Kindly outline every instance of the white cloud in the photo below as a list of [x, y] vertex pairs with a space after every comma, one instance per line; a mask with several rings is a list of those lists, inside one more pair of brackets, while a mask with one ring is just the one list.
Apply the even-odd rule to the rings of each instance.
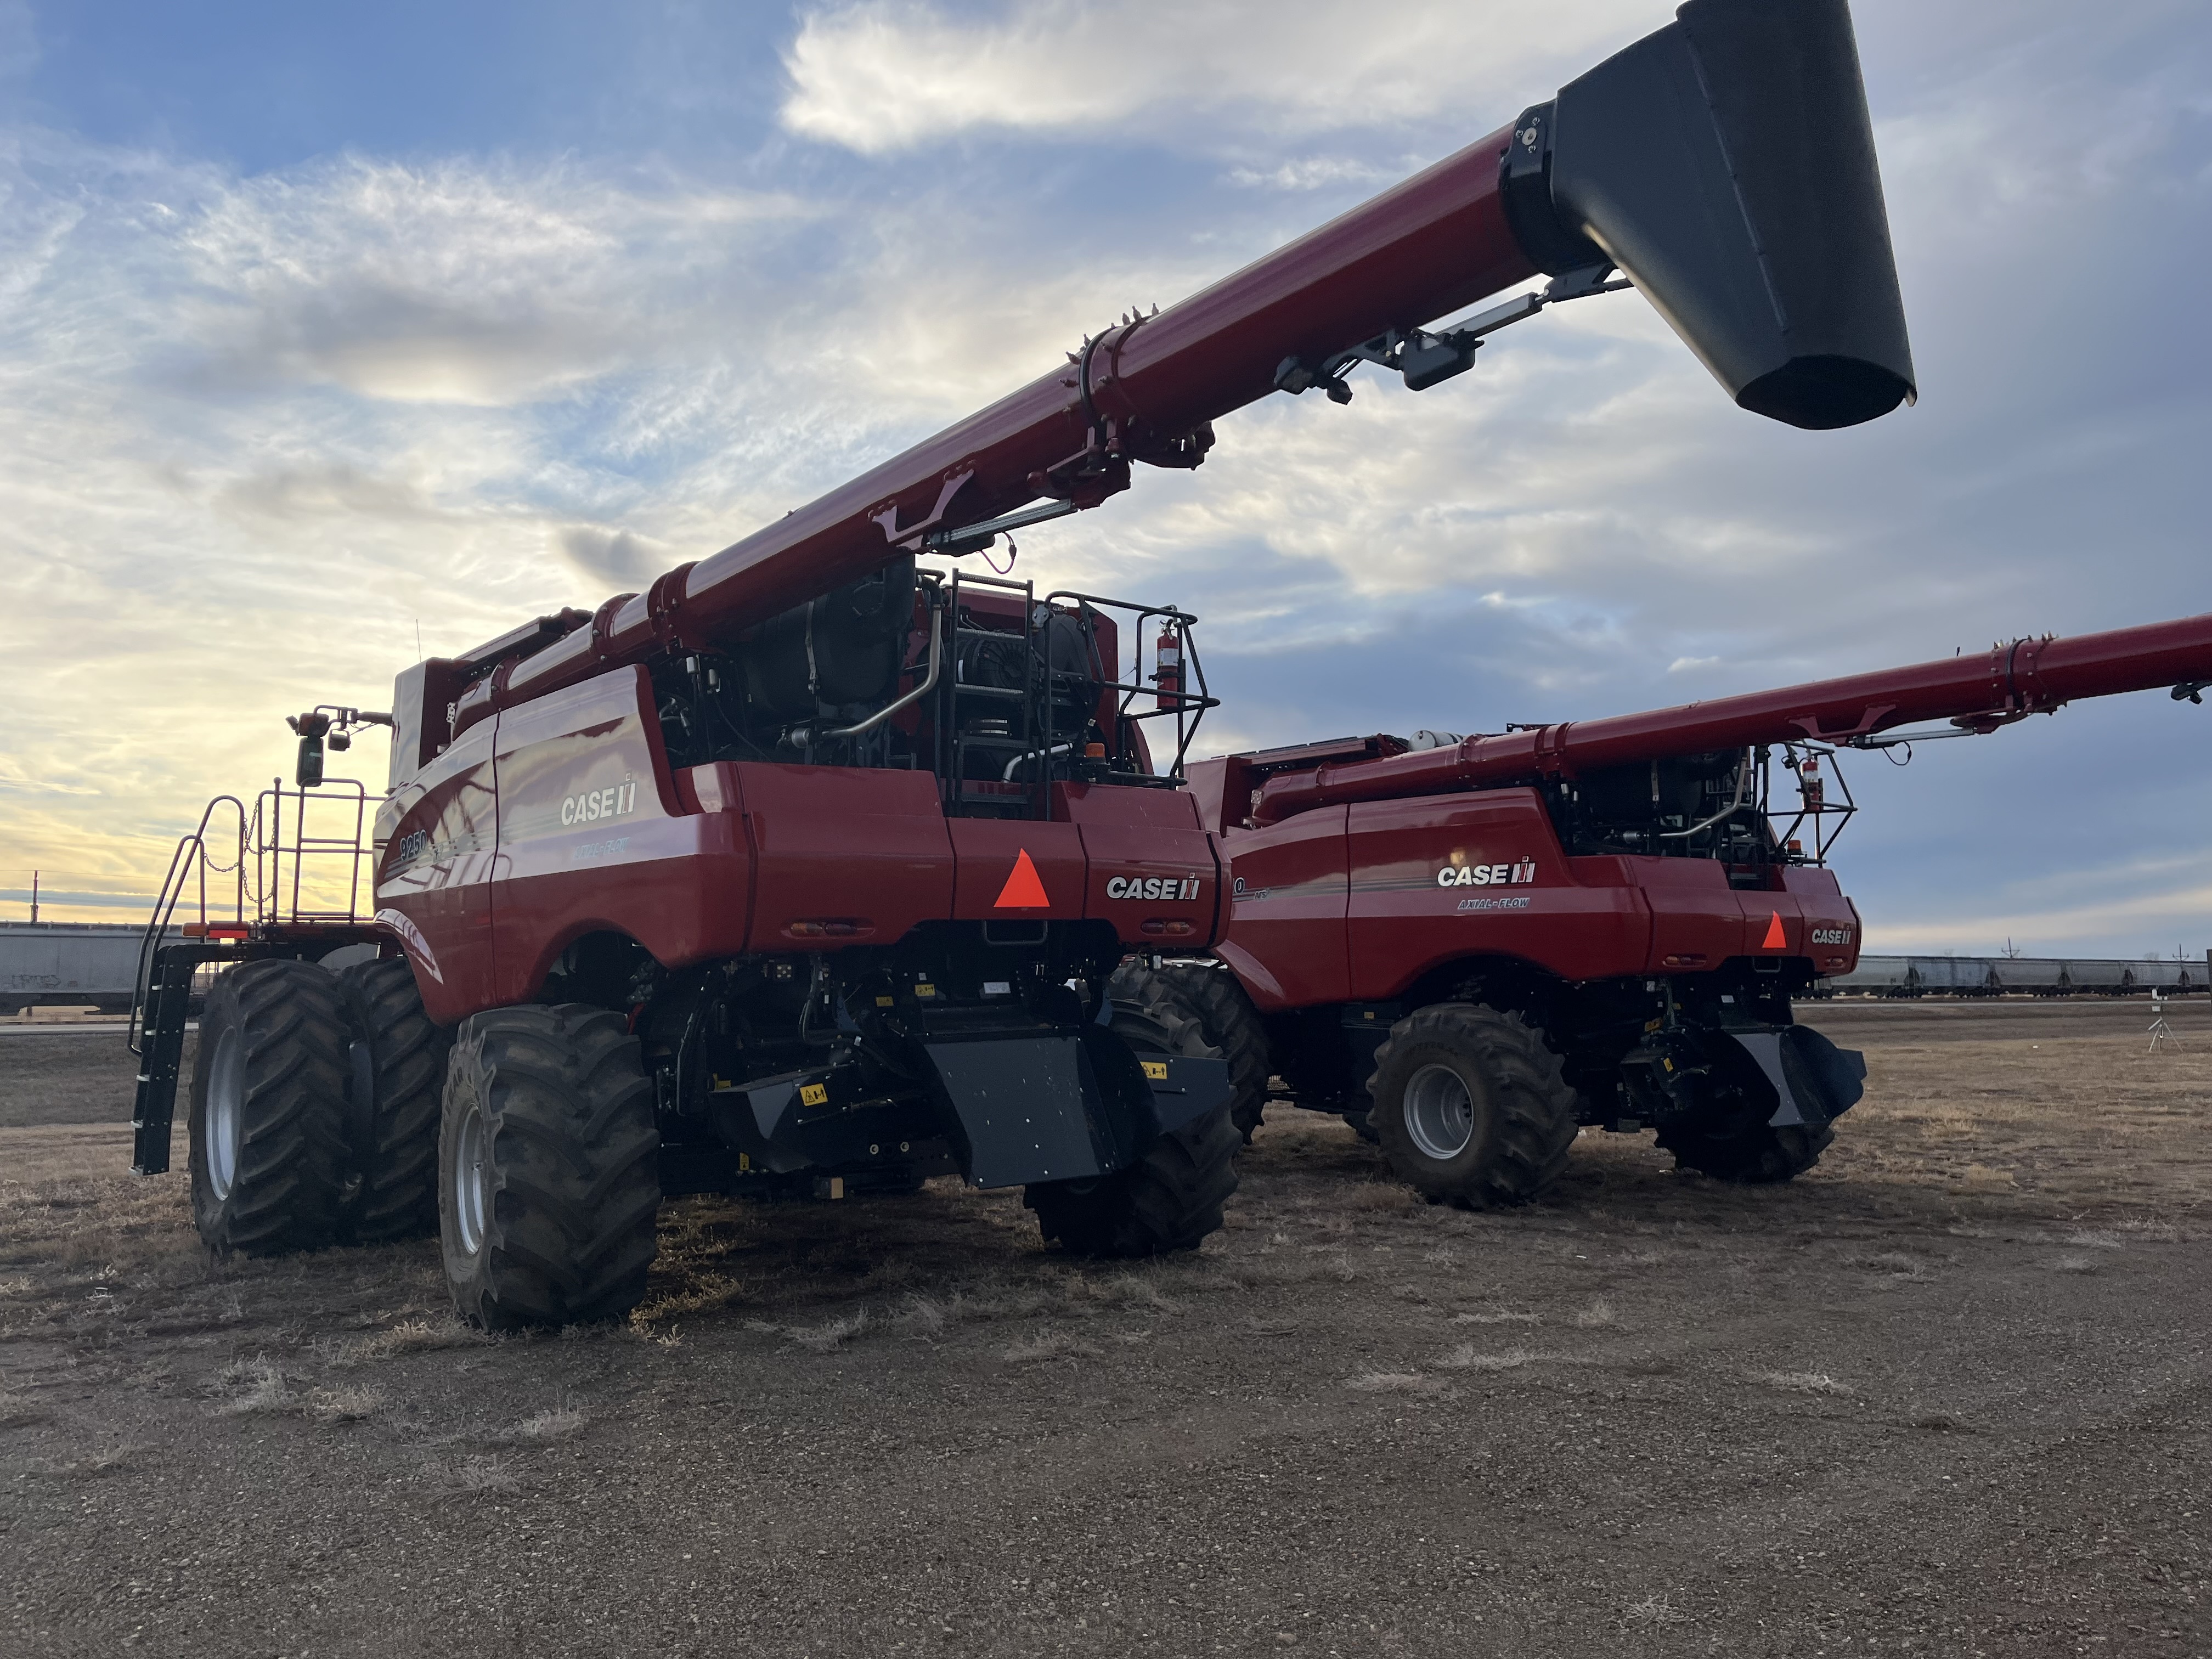
[[1487, 110], [1486, 131], [1604, 53], [1669, 21], [1669, 9], [1645, 0], [1594, 0], [1570, 9], [1437, 5], [1431, 0], [1309, 0], [1258, 9], [1245, 0], [1035, 0], [978, 21], [903, 0], [869, 0], [806, 15], [785, 58], [791, 85], [781, 120], [794, 133], [876, 155], [978, 129], [1066, 134], [1112, 131], [1154, 138], [1208, 117], [1255, 131], [1277, 132], [1400, 125], [1446, 111]]

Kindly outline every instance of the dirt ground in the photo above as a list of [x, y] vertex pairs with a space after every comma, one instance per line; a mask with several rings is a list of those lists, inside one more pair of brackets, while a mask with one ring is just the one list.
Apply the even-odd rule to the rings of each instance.
[[1132, 1268], [1079, 1264], [1042, 1249], [1018, 1197], [972, 1195], [945, 1182], [910, 1200], [770, 1207], [694, 1200], [668, 1206], [651, 1300], [629, 1328], [486, 1341], [451, 1322], [432, 1244], [216, 1265], [191, 1234], [185, 1178], [127, 1176], [130, 1070], [113, 1036], [0, 1035], [0, 1653], [222, 1655], [1997, 1655], [2212, 1654], [2211, 1162], [2212, 1006], [2170, 1014], [2185, 1046], [2146, 1053], [2146, 1004], [1814, 1005], [1802, 1015], [1870, 1058], [1870, 1088], [1819, 1170], [1784, 1189], [1735, 1189], [1672, 1171], [1649, 1137], [1585, 1136], [1558, 1193], [1527, 1212], [1481, 1216], [1419, 1204], [1340, 1124], [1286, 1111], [1260, 1134], [1225, 1229], [1194, 1257]]

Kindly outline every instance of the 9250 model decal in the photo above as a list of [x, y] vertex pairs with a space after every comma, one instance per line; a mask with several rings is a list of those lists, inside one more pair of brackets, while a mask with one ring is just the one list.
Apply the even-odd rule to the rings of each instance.
[[1441, 887], [1526, 884], [1535, 881], [1536, 864], [1533, 859], [1526, 859], [1510, 864], [1462, 865], [1443, 866], [1437, 873], [1436, 884]]
[[1137, 878], [1113, 877], [1107, 881], [1105, 890], [1107, 898], [1161, 901], [1190, 901], [1199, 897], [1202, 883], [1200, 878]]

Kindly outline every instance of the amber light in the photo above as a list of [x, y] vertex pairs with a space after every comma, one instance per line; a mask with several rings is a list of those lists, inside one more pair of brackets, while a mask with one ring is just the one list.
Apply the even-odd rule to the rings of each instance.
[[1194, 934], [1197, 931], [1194, 924], [1188, 921], [1152, 918], [1141, 922], [1141, 931], [1146, 934], [1154, 936], [1188, 937]]
[[789, 922], [782, 930], [787, 936], [794, 938], [852, 937], [872, 932], [872, 926], [864, 922], [848, 920], [808, 920]]
[[1686, 953], [1680, 955], [1670, 955], [1663, 957], [1663, 964], [1669, 966], [1683, 966], [1700, 964], [1708, 960], [1705, 953]]

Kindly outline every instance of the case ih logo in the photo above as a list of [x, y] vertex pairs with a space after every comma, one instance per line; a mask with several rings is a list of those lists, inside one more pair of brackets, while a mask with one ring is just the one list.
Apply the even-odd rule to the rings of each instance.
[[1527, 884], [1535, 881], [1536, 862], [1530, 858], [1510, 864], [1465, 865], [1446, 866], [1437, 872], [1436, 882], [1439, 887]]
[[563, 798], [559, 818], [563, 827], [595, 822], [626, 815], [635, 808], [636, 783], [626, 781], [622, 784]]
[[1195, 878], [1133, 878], [1114, 877], [1108, 880], [1105, 890], [1107, 897], [1113, 900], [1181, 901], [1195, 900], [1199, 896], [1200, 881]]
[[1851, 942], [1852, 930], [1849, 928], [1822, 927], [1811, 930], [1810, 941], [1814, 945], [1845, 945]]

